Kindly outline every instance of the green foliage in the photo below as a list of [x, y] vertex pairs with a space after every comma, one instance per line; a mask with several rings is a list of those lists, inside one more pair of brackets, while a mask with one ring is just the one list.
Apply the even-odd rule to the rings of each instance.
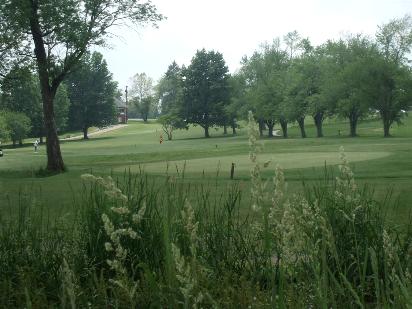
[[373, 99], [371, 107], [379, 112], [383, 123], [385, 137], [390, 136], [390, 131], [391, 125], [395, 122], [400, 123], [401, 119], [404, 115], [403, 110], [410, 110], [412, 94], [411, 88], [412, 82], [412, 72], [409, 67], [397, 65], [384, 59], [380, 54], [370, 61], [367, 72], [375, 78], [367, 80], [368, 90], [367, 94]]
[[[35, 30], [31, 28], [30, 22], [36, 23], [40, 26], [42, 33], [42, 42], [48, 42], [49, 52], [47, 65], [52, 84], [62, 80], [65, 74], [72, 69], [79, 62], [80, 58], [91, 45], [104, 45], [106, 39], [109, 34], [109, 29], [120, 22], [127, 20], [136, 25], [147, 23], [155, 23], [164, 17], [157, 13], [155, 6], [148, 2], [124, 0], [120, 1], [105, 0], [96, 2], [90, 0], [82, 1], [76, 0], [62, 1], [47, 1], [28, 3], [21, 1], [4, 0], [1, 4], [2, 17], [1, 22], [4, 38], [1, 42], [5, 44], [12, 40], [16, 43], [7, 45], [8, 49], [16, 51], [26, 46], [31, 47], [35, 40]], [[36, 13], [35, 20], [32, 20], [32, 12]]]
[[[2, 99], [0, 104], [0, 108], [6, 109], [15, 112], [23, 113], [30, 118], [31, 124], [31, 128], [30, 135], [34, 137], [41, 137], [45, 135], [41, 96], [38, 77], [32, 73], [29, 67], [25, 67], [21, 68], [15, 67], [12, 71], [7, 74], [2, 83]], [[67, 126], [68, 116], [68, 111], [70, 103], [65, 85], [61, 85], [57, 91], [55, 101], [55, 118], [59, 133], [65, 130]]]
[[182, 70], [175, 61], [168, 68], [168, 69], [157, 85], [156, 88], [156, 95], [160, 102], [161, 114], [167, 114], [177, 110], [182, 107], [183, 81]]
[[58, 132], [63, 132], [67, 129], [69, 125], [68, 120], [70, 104], [71, 104], [68, 94], [67, 87], [65, 84], [61, 84], [58, 89], [56, 95], [54, 102], [55, 106], [55, 118]]
[[359, 35], [355, 37], [350, 38], [345, 41], [341, 40], [337, 42], [328, 42], [326, 54], [328, 55], [326, 77], [322, 87], [323, 96], [330, 102], [329, 110], [335, 112], [338, 116], [349, 119], [350, 127], [350, 136], [355, 137], [357, 134], [356, 128], [359, 120], [367, 116], [373, 103], [373, 97], [369, 96], [366, 88], [371, 77], [367, 69], [373, 59], [379, 53], [375, 45], [368, 39]]
[[408, 59], [407, 57], [411, 50], [412, 44], [412, 19], [411, 15], [405, 15], [404, 17], [396, 19], [391, 20], [386, 24], [379, 26], [378, 31], [376, 35], [376, 39], [382, 51], [384, 56], [387, 60], [392, 61], [397, 64], [402, 63], [408, 63]]
[[145, 97], [138, 101], [136, 100], [132, 100], [137, 108], [137, 111], [141, 116], [144, 122], [148, 121], [149, 114], [155, 112], [156, 102], [155, 97], [154, 97], [150, 95], [150, 96]]
[[10, 139], [10, 132], [8, 126], [7, 127], [6, 115], [4, 112], [0, 111], [0, 142], [4, 142]]
[[183, 88], [183, 105], [180, 111], [187, 124], [193, 124], [201, 126], [205, 132], [205, 137], [209, 137], [209, 128], [218, 125], [223, 124], [225, 117], [224, 108], [229, 102], [229, 78], [228, 69], [223, 58], [222, 54], [214, 51], [207, 51], [204, 49], [197, 51], [190, 64], [183, 72], [184, 79]]
[[44, 136], [44, 129], [42, 105], [38, 79], [27, 66], [22, 68], [15, 67], [12, 71], [9, 72], [3, 80], [2, 87], [2, 96], [1, 107], [10, 111], [23, 113], [30, 118], [31, 124], [32, 125], [30, 135], [36, 137]]
[[132, 78], [131, 83], [132, 83], [130, 91], [131, 103], [136, 109], [138, 113], [145, 122], [147, 122], [150, 113], [157, 113], [156, 109], [157, 109], [156, 99], [153, 93], [153, 79], [145, 73], [136, 73]]
[[7, 128], [10, 133], [10, 138], [13, 143], [14, 146], [18, 141], [21, 146], [23, 139], [27, 136], [30, 131], [31, 125], [30, 120], [25, 114], [16, 112], [6, 112], [5, 115], [6, 124]]
[[284, 116], [281, 106], [284, 100], [285, 81], [284, 77], [288, 66], [288, 57], [285, 51], [281, 50], [280, 46], [280, 42], [275, 40], [271, 45], [263, 45], [260, 51], [255, 52], [249, 59], [244, 58], [242, 70], [248, 86], [246, 93], [247, 101], [252, 102], [250, 107], [254, 112], [258, 120], [263, 120], [268, 127], [268, 133], [269, 137], [273, 137], [273, 129], [275, 122]]
[[175, 114], [164, 114], [158, 118], [158, 122], [162, 125], [162, 129], [163, 131], [167, 136], [168, 140], [172, 140], [173, 136], [173, 131], [177, 129], [188, 129], [187, 123], [181, 119], [179, 115]]
[[227, 117], [229, 125], [231, 126], [233, 134], [235, 134], [236, 130], [239, 126], [238, 124], [238, 120], [243, 118], [243, 115], [246, 114], [248, 107], [246, 100], [245, 92], [246, 90], [245, 79], [242, 74], [243, 73], [239, 73], [230, 76], [229, 80], [230, 90], [230, 103], [225, 106], [225, 113]]
[[[95, 52], [91, 55], [86, 55], [82, 61], [81, 66], [74, 72], [68, 76], [67, 83], [67, 92], [71, 102], [69, 114], [69, 123], [72, 129], [81, 129], [85, 134], [85, 138], [87, 138], [87, 131], [89, 127], [94, 126], [102, 127], [114, 123], [116, 114], [114, 99], [115, 93], [118, 85], [112, 80], [112, 74], [108, 71], [107, 64], [100, 53]], [[64, 94], [64, 89], [62, 89], [62, 97]]]

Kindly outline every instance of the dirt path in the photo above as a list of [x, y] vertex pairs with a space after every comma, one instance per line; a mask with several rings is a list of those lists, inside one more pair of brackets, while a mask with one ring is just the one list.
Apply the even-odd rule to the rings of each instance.
[[[102, 134], [107, 132], [115, 130], [120, 129], [127, 126], [127, 124], [120, 124], [118, 125], [114, 125], [103, 129], [99, 129], [96, 131], [88, 134], [89, 137]], [[63, 141], [72, 140], [82, 139], [83, 138], [83, 134], [79, 135], [78, 135], [67, 138], [66, 138], [59, 139]]]

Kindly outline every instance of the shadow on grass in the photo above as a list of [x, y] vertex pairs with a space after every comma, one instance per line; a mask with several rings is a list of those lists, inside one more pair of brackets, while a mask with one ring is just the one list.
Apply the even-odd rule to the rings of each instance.
[[50, 171], [43, 167], [27, 169], [17, 170], [1, 170], [0, 173], [0, 178], [7, 179], [13, 179], [34, 178], [45, 178], [60, 175], [68, 172], [68, 169], [66, 165], [64, 173], [58, 172]]
[[23, 170], [4, 170], [0, 171], [0, 178], [7, 179], [26, 178], [33, 178], [35, 173], [35, 170], [30, 170], [27, 169]]

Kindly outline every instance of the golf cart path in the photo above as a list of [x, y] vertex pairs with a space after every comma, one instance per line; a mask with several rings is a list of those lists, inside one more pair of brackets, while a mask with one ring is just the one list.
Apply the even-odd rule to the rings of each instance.
[[[98, 135], [115, 130], [123, 128], [129, 126], [126, 124], [118, 124], [120, 125], [115, 125], [108, 127], [104, 129], [99, 129], [96, 131], [88, 134], [89, 137], [92, 136]], [[81, 139], [83, 138], [83, 134], [79, 135], [78, 135], [67, 138], [63, 138], [59, 140], [62, 140], [66, 141], [69, 140], [74, 140]]]

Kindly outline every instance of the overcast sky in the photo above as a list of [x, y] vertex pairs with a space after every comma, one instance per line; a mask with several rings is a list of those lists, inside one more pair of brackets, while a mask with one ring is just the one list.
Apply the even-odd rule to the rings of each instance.
[[284, 35], [288, 32], [296, 30], [304, 37], [308, 37], [314, 45], [318, 45], [329, 39], [336, 39], [348, 33], [363, 33], [374, 37], [378, 25], [412, 12], [412, 0], [244, 0], [152, 0], [161, 14], [168, 18], [160, 22], [157, 29], [149, 27], [139, 28], [138, 32], [128, 29], [117, 29], [115, 33], [120, 36], [109, 41], [112, 48], [101, 50], [119, 87], [123, 89], [134, 74], [144, 72], [156, 80], [164, 74], [169, 64], [174, 60], [180, 65], [188, 65], [196, 50], [204, 48], [221, 52], [231, 72], [239, 68], [239, 62], [244, 55], [250, 55], [262, 43]]

